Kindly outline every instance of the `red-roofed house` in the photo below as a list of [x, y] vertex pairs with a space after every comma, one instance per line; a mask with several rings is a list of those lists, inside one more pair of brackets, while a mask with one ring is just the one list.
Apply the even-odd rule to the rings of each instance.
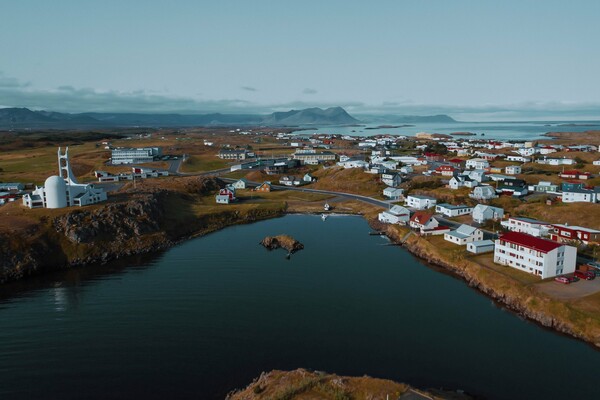
[[543, 279], [559, 275], [571, 273], [575, 271], [577, 252], [575, 247], [566, 245], [549, 240], [538, 238], [524, 233], [516, 232], [509, 232], [502, 235], [495, 241], [494, 262], [499, 264], [504, 265], [539, 276]]
[[590, 178], [591, 177], [591, 173], [587, 172], [580, 172], [576, 170], [571, 170], [567, 171], [564, 171], [560, 173], [559, 172], [559, 177], [566, 179], [575, 179], [586, 180]]
[[575, 226], [560, 224], [553, 224], [554, 231], [550, 233], [550, 238], [555, 241], [564, 243], [567, 242], [581, 242], [587, 245], [591, 243], [600, 243], [600, 230], [591, 229], [579, 226]]
[[439, 222], [433, 216], [433, 212], [425, 211], [416, 211], [410, 219], [409, 222], [409, 226], [415, 229], [419, 229], [421, 235], [425, 236], [432, 235], [442, 235], [450, 231], [449, 227], [439, 225]]
[[441, 165], [435, 169], [435, 172], [442, 175], [443, 176], [454, 176], [455, 171], [456, 171], [455, 167], [448, 165]]

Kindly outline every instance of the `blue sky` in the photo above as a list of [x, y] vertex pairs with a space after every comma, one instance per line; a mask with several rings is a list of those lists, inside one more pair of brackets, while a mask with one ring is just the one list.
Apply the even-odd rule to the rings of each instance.
[[472, 119], [507, 119], [524, 117], [589, 118], [600, 119], [600, 53], [600, 1], [485, 1], [416, 1], [334, 1], [202, 1], [23, 0], [0, 2], [3, 17], [0, 27], [0, 105], [51, 109], [60, 111], [223, 112], [264, 112], [309, 106], [341, 105], [354, 113], [421, 114], [443, 112]]

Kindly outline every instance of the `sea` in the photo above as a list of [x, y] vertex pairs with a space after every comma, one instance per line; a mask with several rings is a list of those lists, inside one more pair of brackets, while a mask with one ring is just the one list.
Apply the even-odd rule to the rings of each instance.
[[[425, 388], [459, 389], [491, 399], [599, 399], [600, 389], [596, 377], [600, 363], [600, 351], [583, 342], [548, 330], [503, 308], [456, 277], [427, 265], [384, 237], [370, 236], [368, 223], [358, 216], [333, 216], [323, 221], [319, 216], [289, 215], [276, 219], [232, 227], [188, 241], [160, 254], [44, 275], [1, 287], [0, 298], [0, 399], [223, 399], [230, 390], [244, 387], [266, 370], [306, 368], [345, 375], [387, 378]], [[258, 244], [267, 235], [290, 234], [306, 246], [287, 260], [285, 250], [268, 251]]]

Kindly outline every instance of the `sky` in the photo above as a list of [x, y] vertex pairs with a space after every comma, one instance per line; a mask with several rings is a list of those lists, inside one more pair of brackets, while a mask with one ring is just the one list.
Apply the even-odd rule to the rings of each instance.
[[0, 106], [14, 106], [68, 112], [103, 111], [119, 112], [260, 113], [313, 106], [341, 106], [353, 114], [385, 114], [418, 115], [445, 113], [466, 120], [569, 119], [600, 119], [600, 0], [507, 0], [442, 0], [314, 1], [222, 0], [218, 1], [156, 0], [135, 1], [91, 0], [0, 0]]

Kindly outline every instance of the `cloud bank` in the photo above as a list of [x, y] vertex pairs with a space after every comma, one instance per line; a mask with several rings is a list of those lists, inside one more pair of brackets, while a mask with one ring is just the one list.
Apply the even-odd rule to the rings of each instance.
[[[73, 113], [82, 112], [120, 112], [197, 114], [208, 113], [252, 113], [265, 114], [275, 111], [283, 111], [311, 107], [324, 107], [339, 106], [344, 107], [349, 113], [368, 121], [368, 116], [448, 114], [456, 119], [466, 121], [566, 120], [600, 120], [600, 103], [550, 102], [527, 102], [504, 105], [445, 105], [417, 104], [409, 102], [383, 102], [379, 104], [368, 104], [358, 101], [320, 102], [293, 101], [277, 104], [261, 104], [241, 99], [213, 99], [205, 100], [186, 97], [168, 96], [140, 90], [131, 92], [115, 91], [100, 91], [90, 88], [77, 88], [70, 86], [62, 86], [48, 90], [34, 88], [29, 82], [23, 82], [0, 73], [0, 107], [23, 107]], [[303, 94], [317, 95], [317, 90], [305, 88]], [[243, 90], [252, 92], [258, 89], [244, 85]]]

